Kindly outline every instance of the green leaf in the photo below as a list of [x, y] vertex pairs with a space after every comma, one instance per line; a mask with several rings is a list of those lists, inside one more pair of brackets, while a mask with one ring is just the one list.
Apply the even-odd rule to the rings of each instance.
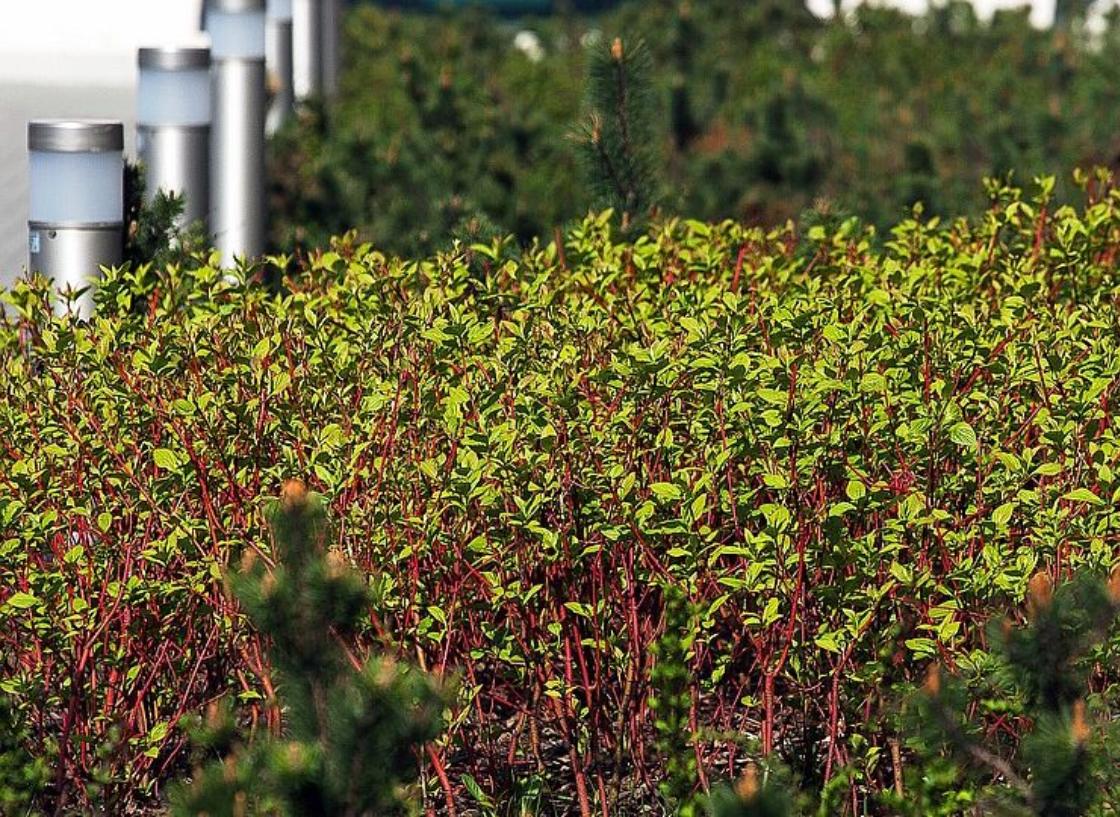
[[975, 431], [967, 422], [959, 421], [950, 428], [949, 435], [950, 440], [960, 446], [968, 448], [976, 448], [978, 444], [978, 440]]
[[178, 471], [181, 466], [180, 460], [177, 453], [167, 448], [157, 448], [153, 455], [154, 461], [159, 468], [169, 471]]
[[829, 652], [840, 652], [840, 647], [837, 638], [836, 632], [829, 632], [820, 635], [815, 638], [814, 643], [820, 648]]
[[22, 592], [18, 592], [7, 598], [6, 605], [18, 609], [27, 609], [39, 604], [39, 599], [34, 595]]
[[570, 601], [563, 604], [569, 610], [577, 615], [588, 618], [592, 618], [592, 613], [591, 609], [588, 605], [578, 602]]
[[933, 656], [937, 650], [937, 644], [933, 639], [925, 638], [913, 638], [905, 640], [905, 646], [919, 658]]
[[464, 773], [461, 777], [464, 786], [475, 801], [487, 812], [493, 811], [496, 807], [496, 805], [492, 798], [485, 794], [476, 780], [472, 775]]
[[873, 393], [882, 393], [887, 391], [887, 379], [880, 374], [872, 372], [864, 375], [861, 380], [859, 387], [861, 391]]
[[1078, 488], [1063, 495], [1062, 499], [1073, 501], [1082, 502], [1098, 505], [1104, 504], [1104, 501], [1093, 492], [1085, 488]]
[[162, 721], [153, 726], [147, 736], [150, 743], [158, 743], [164, 740], [169, 731], [169, 726], [167, 722]]
[[1015, 502], [1008, 502], [1000, 505], [993, 511], [991, 519], [998, 527], [1005, 527], [1008, 523], [1016, 506]]
[[846, 489], [846, 496], [855, 503], [866, 495], [866, 488], [863, 482], [857, 479], [850, 479], [847, 484]]
[[790, 484], [788, 479], [784, 476], [779, 474], [766, 474], [763, 478], [764, 484], [768, 487], [773, 489], [782, 490], [789, 488]]
[[680, 488], [673, 484], [668, 482], [656, 482], [651, 485], [650, 488], [654, 495], [660, 500], [664, 502], [679, 500], [682, 495]]
[[757, 390], [758, 396], [767, 402], [780, 407], [786, 407], [788, 400], [788, 396], [787, 392], [768, 388], [761, 388]]
[[706, 508], [708, 496], [704, 493], [699, 493], [692, 501], [690, 505], [690, 513], [692, 520], [697, 521], [702, 517]]

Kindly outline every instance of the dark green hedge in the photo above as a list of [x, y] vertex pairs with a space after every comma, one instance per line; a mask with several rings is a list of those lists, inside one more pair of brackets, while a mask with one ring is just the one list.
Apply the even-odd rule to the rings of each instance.
[[[546, 236], [597, 204], [579, 161], [576, 134], [584, 120], [587, 48], [606, 49], [614, 36], [649, 43], [658, 111], [651, 139], [656, 148], [662, 210], [705, 220], [733, 219], [770, 225], [810, 211], [813, 223], [855, 215], [883, 229], [905, 217], [916, 200], [924, 203], [927, 215], [977, 215], [986, 207], [980, 180], [1016, 171], [1020, 183], [1057, 171], [1063, 180], [1073, 167], [1114, 163], [1120, 152], [1114, 113], [1120, 103], [1120, 27], [1112, 14], [1103, 33], [1090, 36], [1075, 21], [1050, 32], [1032, 29], [1025, 11], [1002, 11], [989, 23], [979, 22], [967, 2], [953, 2], [916, 18], [891, 10], [863, 8], [839, 26], [816, 19], [799, 0], [636, 0], [594, 17], [574, 14], [509, 22], [478, 12], [433, 16], [357, 6], [346, 24], [346, 64], [340, 104], [328, 111], [308, 112], [301, 125], [278, 140], [273, 158], [276, 245], [316, 246], [350, 227], [388, 250], [411, 254], [447, 247], [450, 237], [511, 231], [522, 241]], [[522, 25], [539, 33], [545, 54], [537, 63], [511, 45]], [[1072, 191], [1061, 183], [1059, 200]]]

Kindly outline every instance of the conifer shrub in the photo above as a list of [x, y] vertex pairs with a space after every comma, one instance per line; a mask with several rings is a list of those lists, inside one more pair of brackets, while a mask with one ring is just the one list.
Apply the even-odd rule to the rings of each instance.
[[223, 756], [195, 769], [191, 786], [182, 788], [174, 799], [173, 813], [189, 817], [246, 817], [251, 814], [368, 817], [401, 813], [409, 800], [406, 787], [417, 778], [420, 748], [438, 735], [442, 701], [428, 679], [388, 658], [361, 661], [347, 644], [366, 611], [369, 585], [347, 565], [340, 552], [328, 548], [328, 521], [320, 499], [297, 480], [289, 480], [270, 513], [274, 546], [269, 566], [252, 547], [244, 550], [240, 569], [230, 574], [229, 585], [258, 631], [268, 639], [268, 656], [277, 681], [283, 722], [277, 734], [234, 740], [224, 710], [212, 707], [198, 744]]
[[[43, 280], [22, 281], [7, 293], [0, 335], [0, 689], [20, 718], [19, 747], [51, 769], [31, 804], [45, 813], [131, 813], [163, 802], [167, 783], [193, 766], [185, 719], [224, 699], [238, 728], [259, 736], [284, 728], [285, 677], [293, 676], [251, 595], [231, 599], [224, 580], [248, 543], [260, 543], [259, 569], [285, 560], [268, 527], [269, 498], [286, 478], [301, 474], [333, 521], [324, 546], [359, 573], [372, 602], [340, 642], [322, 637], [323, 656], [384, 654], [456, 684], [444, 732], [425, 747], [419, 782], [427, 809], [458, 814], [531, 804], [540, 814], [628, 814], [705, 791], [757, 764], [760, 786], [784, 766], [805, 792], [825, 792], [841, 813], [873, 813], [914, 759], [897, 719], [897, 687], [920, 684], [935, 661], [965, 680], [971, 723], [1027, 754], [1021, 715], [984, 706], [995, 652], [985, 623], [1023, 604], [1031, 577], [1043, 569], [1059, 583], [1084, 568], [1104, 575], [1116, 561], [1120, 456], [1117, 437], [1119, 194], [1103, 174], [1084, 179], [1085, 199], [1076, 209], [1055, 204], [1049, 179], [1030, 195], [995, 184], [983, 217], [943, 222], [916, 214], [881, 236], [850, 220], [799, 230], [657, 219], [641, 234], [619, 238], [610, 212], [592, 216], [548, 244], [474, 243], [423, 259], [395, 259], [346, 236], [302, 263], [279, 257], [249, 269], [219, 270], [207, 255], [107, 274], [91, 322], [56, 314]], [[1116, 644], [1110, 633], [1086, 677], [1087, 711], [1115, 714]]]
[[22, 716], [6, 695], [0, 694], [0, 814], [30, 815], [35, 813], [33, 805], [37, 796], [44, 786], [49, 774], [47, 759], [49, 754], [45, 747], [38, 747], [34, 753], [28, 745], [29, 735]]
[[[1096, 649], [1109, 635], [1120, 612], [1120, 568], [1114, 568], [1108, 582], [1082, 572], [1056, 590], [1048, 572], [1035, 573], [1028, 584], [1025, 626], [1014, 626], [1006, 616], [994, 621], [989, 635], [994, 648], [988, 668], [992, 683], [983, 701], [968, 693], [968, 680], [948, 674], [937, 663], [929, 665], [924, 685], [908, 700], [907, 741], [915, 753], [907, 773], [896, 778], [896, 787], [881, 794], [886, 813], [924, 817], [965, 813], [1017, 815], [1024, 817], [1080, 817], [1113, 813], [1120, 803], [1120, 772], [1115, 761], [1119, 738], [1108, 704], [1098, 696], [1090, 708], [1088, 672], [1101, 672], [1100, 662], [1115, 671], [1116, 658]], [[787, 779], [760, 779], [757, 766], [751, 765], [735, 785], [718, 787], [710, 801], [713, 817], [787, 817], [797, 813], [791, 793], [796, 787]], [[973, 715], [977, 704], [1007, 720], [1014, 720], [1022, 734], [1018, 753], [1004, 731], [983, 728]], [[836, 806], [822, 798], [817, 814], [838, 813]]]

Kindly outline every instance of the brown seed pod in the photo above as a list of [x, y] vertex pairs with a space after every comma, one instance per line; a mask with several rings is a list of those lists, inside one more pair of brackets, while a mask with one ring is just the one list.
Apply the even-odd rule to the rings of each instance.
[[621, 38], [615, 37], [612, 43], [611, 50], [612, 59], [617, 62], [621, 62], [623, 60], [624, 52]]
[[395, 659], [390, 656], [383, 656], [380, 660], [377, 668], [376, 681], [379, 686], [388, 687], [396, 680], [397, 674], [397, 665]]
[[1000, 633], [1005, 641], [1011, 637], [1013, 630], [1012, 622], [1006, 617], [1002, 617], [1000, 620]]
[[306, 761], [306, 754], [301, 743], [294, 741], [290, 741], [286, 747], [286, 758], [291, 767], [295, 769], [302, 768]]
[[222, 723], [222, 711], [217, 701], [211, 701], [206, 708], [206, 714], [205, 721], [207, 726], [211, 728], [216, 728]]

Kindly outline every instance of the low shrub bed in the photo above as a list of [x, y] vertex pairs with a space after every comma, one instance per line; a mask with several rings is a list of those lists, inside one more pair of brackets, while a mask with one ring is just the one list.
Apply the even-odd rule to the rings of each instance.
[[[14, 287], [0, 337], [0, 687], [20, 719], [24, 747], [50, 766], [33, 797], [38, 808], [123, 814], [153, 806], [185, 761], [182, 716], [231, 697], [249, 729], [276, 729], [280, 718], [262, 645], [223, 589], [223, 572], [249, 549], [269, 560], [264, 505], [294, 475], [323, 495], [334, 524], [331, 544], [368, 575], [375, 606], [353, 648], [359, 656], [384, 648], [458, 684], [445, 734], [428, 751], [422, 789], [431, 810], [487, 813], [510, 804], [546, 813], [627, 814], [654, 809], [674, 740], [688, 748], [699, 787], [740, 774], [750, 759], [774, 752], [815, 791], [828, 782], [845, 809], [871, 810], [901, 777], [908, 753], [898, 745], [897, 695], [938, 660], [968, 684], [990, 663], [983, 623], [1021, 602], [1030, 576], [1110, 568], [1117, 548], [1120, 456], [1113, 417], [1117, 409], [1120, 193], [1094, 180], [1082, 209], [1050, 207], [1047, 180], [1034, 198], [997, 187], [984, 217], [941, 224], [915, 216], [884, 237], [849, 221], [833, 232], [671, 221], [626, 244], [612, 237], [610, 213], [589, 217], [557, 242], [520, 250], [500, 240], [410, 262], [343, 238], [296, 271], [282, 257], [233, 278], [198, 258], [183, 265], [109, 273], [98, 293], [99, 315], [87, 325], [53, 314], [41, 280]], [[985, 706], [978, 679], [976, 712], [1010, 751], [1024, 722], [1014, 711]], [[1118, 680], [1102, 662], [1089, 678], [1096, 693]], [[686, 670], [682, 687], [666, 662], [670, 641]]]

